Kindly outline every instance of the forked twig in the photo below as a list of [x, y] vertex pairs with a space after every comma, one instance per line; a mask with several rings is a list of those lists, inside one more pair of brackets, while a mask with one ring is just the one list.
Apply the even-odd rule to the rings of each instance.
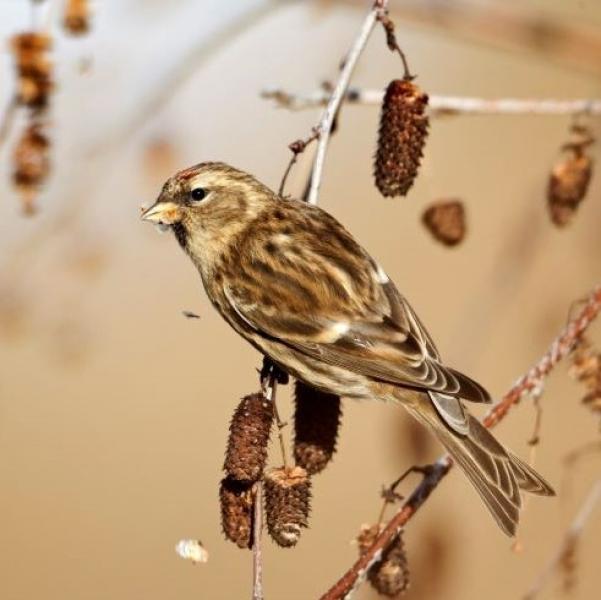
[[316, 130], [319, 136], [319, 140], [312, 171], [311, 183], [307, 200], [308, 204], [316, 204], [321, 184], [325, 159], [333, 123], [340, 106], [346, 94], [352, 74], [359, 59], [376, 24], [380, 18], [386, 14], [388, 0], [375, 0], [370, 11], [364, 20], [363, 24], [348, 54], [333, 91], [331, 94]]
[[[590, 294], [585, 302], [552, 343], [547, 351], [510, 389], [483, 419], [483, 423], [488, 429], [498, 424], [525, 395], [540, 387], [544, 379], [562, 359], [569, 355], [575, 344], [601, 310], [601, 286], [597, 286]], [[382, 552], [395, 538], [406, 524], [423, 504], [449, 471], [452, 465], [450, 457], [444, 456], [431, 466], [418, 486], [381, 533], [377, 537], [374, 543], [336, 583], [322, 596], [320, 600], [338, 600], [349, 597], [365, 578], [369, 569], [380, 557]]]

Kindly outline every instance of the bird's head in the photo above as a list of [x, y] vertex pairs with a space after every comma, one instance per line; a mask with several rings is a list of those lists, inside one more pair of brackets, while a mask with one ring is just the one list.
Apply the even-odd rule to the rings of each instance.
[[157, 225], [161, 230], [172, 229], [183, 248], [191, 254], [205, 254], [212, 246], [216, 251], [219, 245], [226, 244], [239, 232], [260, 215], [270, 203], [276, 200], [273, 192], [250, 175], [225, 164], [216, 162], [206, 162], [178, 172], [166, 182], [156, 202], [142, 213], [141, 218]]

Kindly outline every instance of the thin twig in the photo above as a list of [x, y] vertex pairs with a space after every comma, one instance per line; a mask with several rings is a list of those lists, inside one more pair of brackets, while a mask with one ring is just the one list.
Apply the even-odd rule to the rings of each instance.
[[588, 520], [596, 507], [601, 500], [601, 480], [598, 480], [593, 486], [582, 505], [571, 525], [566, 532], [562, 542], [557, 552], [547, 564], [527, 593], [523, 596], [523, 600], [532, 600], [541, 590], [551, 577], [563, 560], [565, 556], [573, 550]]
[[252, 600], [263, 600], [263, 594], [262, 573], [263, 569], [262, 556], [262, 548], [261, 541], [262, 537], [263, 519], [262, 481], [255, 482], [254, 507], [253, 530], [253, 544], [252, 548], [253, 556], [253, 587]]
[[[566, 357], [584, 332], [601, 310], [601, 286], [597, 286], [591, 293], [586, 301], [552, 343], [547, 351], [527, 373], [515, 382], [511, 388], [483, 419], [483, 424], [488, 428], [492, 428], [502, 420], [512, 408], [527, 394], [540, 387], [543, 380], [562, 359]], [[452, 465], [451, 459], [447, 456], [443, 456], [429, 469], [421, 482], [385, 528], [378, 536], [370, 549], [365, 552], [345, 574], [322, 596], [321, 600], [338, 600], [342, 598], [349, 598], [352, 593], [364, 580], [369, 569], [379, 558], [384, 548], [388, 547], [400, 531], [419, 509], [449, 471]]]
[[[392, 8], [395, 17], [407, 25], [416, 26], [426, 34], [435, 38], [437, 33], [448, 39], [468, 41], [476, 54], [480, 44], [497, 49], [512, 52], [516, 55], [530, 60], [541, 59], [546, 64], [564, 65], [572, 72], [577, 71], [592, 74], [601, 74], [601, 34], [594, 20], [562, 18], [556, 14], [538, 9], [530, 2], [508, 2], [501, 0], [478, 2], [471, 0], [403, 0], [395, 2]], [[338, 4], [361, 8], [365, 5], [365, 0], [338, 0]]]
[[[261, 542], [263, 522], [262, 481], [260, 480], [255, 485], [254, 509], [253, 522], [253, 542], [252, 546], [253, 558], [253, 587], [252, 600], [263, 600], [263, 591], [262, 576], [263, 570]], [[278, 379], [278, 373], [275, 366], [269, 363], [264, 365], [261, 375], [261, 385], [263, 394], [266, 399], [274, 404], [274, 409]], [[283, 439], [280, 430], [280, 442], [282, 445], [282, 452], [284, 453]]]
[[12, 97], [6, 107], [3, 114], [2, 118], [0, 122], [0, 148], [6, 140], [10, 134], [17, 112], [18, 102], [16, 97]]
[[[597, 115], [601, 114], [601, 99], [533, 99], [503, 98], [489, 99], [474, 97], [460, 97], [437, 95], [430, 95], [428, 107], [433, 116], [442, 115], [472, 115], [495, 114], [516, 115], [520, 114], [539, 115], [566, 115], [584, 113]], [[304, 110], [326, 105], [330, 98], [327, 92], [321, 89], [307, 94], [294, 94], [278, 88], [264, 90], [261, 94], [263, 98], [272, 100], [279, 106], [292, 110]], [[383, 90], [351, 88], [344, 93], [342, 100], [347, 104], [380, 105], [384, 94]]]
[[289, 148], [292, 152], [292, 156], [288, 164], [281, 181], [278, 192], [278, 196], [283, 196], [286, 183], [292, 168], [297, 161], [300, 154], [304, 152], [307, 147], [319, 137], [318, 130], [314, 129], [311, 135], [305, 139], [299, 139], [289, 144]]
[[317, 128], [319, 139], [318, 146], [313, 165], [311, 183], [307, 202], [311, 204], [316, 204], [322, 179], [324, 163], [333, 122], [346, 93], [352, 74], [360, 56], [363, 51], [379, 17], [385, 13], [388, 4], [388, 0], [376, 0], [366, 18], [346, 58], [345, 62], [333, 91], [330, 96]]
[[396, 38], [394, 22], [390, 18], [386, 12], [381, 12], [378, 19], [382, 25], [385, 33], [388, 47], [392, 52], [397, 52], [401, 59], [404, 70], [404, 79], [410, 81], [415, 78], [410, 71], [406, 57], [403, 51], [400, 47]]

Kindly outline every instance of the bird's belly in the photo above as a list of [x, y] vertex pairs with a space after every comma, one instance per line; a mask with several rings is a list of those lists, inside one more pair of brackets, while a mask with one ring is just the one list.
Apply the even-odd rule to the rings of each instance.
[[343, 368], [331, 365], [317, 359], [307, 356], [296, 350], [280, 343], [265, 339], [258, 336], [250, 341], [258, 348], [290, 374], [308, 384], [321, 390], [341, 396], [359, 398], [373, 397], [373, 392], [370, 387], [370, 380], [363, 376]]

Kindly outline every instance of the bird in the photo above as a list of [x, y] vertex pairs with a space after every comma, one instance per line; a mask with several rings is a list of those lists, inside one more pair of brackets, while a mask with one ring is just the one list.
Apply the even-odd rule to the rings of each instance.
[[551, 486], [532, 468], [508, 450], [466, 409], [465, 402], [490, 403], [491, 395], [475, 380], [444, 364], [434, 342], [414, 310], [383, 269], [336, 218], [318, 206], [278, 194], [249, 174], [221, 162], [204, 162], [178, 172], [166, 181], [155, 203], [142, 212], [141, 218], [171, 232], [198, 270], [210, 302], [233, 329], [285, 373], [316, 389], [343, 397], [382, 400], [399, 404], [433, 433], [470, 480], [503, 532], [512, 537], [516, 533], [523, 491], [545, 496], [555, 495]]

